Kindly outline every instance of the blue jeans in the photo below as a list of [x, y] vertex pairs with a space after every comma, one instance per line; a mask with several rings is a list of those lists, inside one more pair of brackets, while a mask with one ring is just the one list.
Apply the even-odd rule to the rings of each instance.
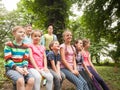
[[51, 69], [49, 69], [52, 75], [53, 75], [54, 85], [54, 90], [61, 90], [63, 80], [65, 79], [65, 74], [62, 72], [60, 72], [61, 74], [62, 81], [56, 72]]
[[80, 74], [77, 76], [75, 75], [67, 69], [63, 68], [60, 70], [65, 74], [66, 78], [76, 86], [76, 90], [89, 90], [87, 83], [82, 77]]

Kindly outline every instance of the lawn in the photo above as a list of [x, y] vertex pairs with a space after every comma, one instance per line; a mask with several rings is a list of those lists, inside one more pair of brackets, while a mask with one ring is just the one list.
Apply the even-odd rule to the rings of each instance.
[[120, 66], [119, 68], [115, 68], [111, 66], [96, 66], [97, 71], [98, 71], [102, 78], [103, 78], [110, 88], [110, 90], [120, 90]]
[[[101, 77], [103, 78], [110, 88], [110, 90], [120, 90], [120, 66], [119, 68], [115, 68], [112, 66], [95, 66]], [[4, 89], [5, 85], [4, 86], [2, 85], [6, 82], [7, 83], [8, 82], [9, 84], [8, 78], [7, 80], [5, 76], [4, 75], [4, 71], [5, 73], [4, 69], [3, 60], [4, 59], [0, 58], [0, 90], [6, 90]]]

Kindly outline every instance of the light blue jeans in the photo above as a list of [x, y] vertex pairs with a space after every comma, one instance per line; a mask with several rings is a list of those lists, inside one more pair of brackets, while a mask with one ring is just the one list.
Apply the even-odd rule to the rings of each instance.
[[65, 75], [62, 71], [61, 74], [62, 81], [56, 72], [51, 69], [49, 69], [51, 73], [53, 76], [54, 86], [54, 90], [61, 90], [62, 86], [62, 83], [65, 78]]
[[76, 86], [76, 90], [89, 90], [87, 83], [80, 74], [77, 76], [75, 75], [67, 69], [66, 68], [62, 68], [61, 71], [65, 74], [66, 78]]

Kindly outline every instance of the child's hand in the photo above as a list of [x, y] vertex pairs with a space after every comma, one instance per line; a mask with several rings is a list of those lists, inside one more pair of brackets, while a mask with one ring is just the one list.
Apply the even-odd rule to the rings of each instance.
[[59, 72], [58, 75], [60, 79], [61, 81], [62, 79], [61, 74]]
[[25, 76], [29, 73], [26, 67], [24, 67], [23, 70], [24, 70], [24, 74]]
[[38, 68], [35, 69], [39, 72], [42, 71]]
[[17, 71], [22, 74], [24, 74], [24, 72], [23, 68], [21, 68], [17, 66], [16, 68], [16, 72]]
[[76, 75], [77, 77], [79, 74], [80, 73], [76, 70], [72, 70], [72, 73]]
[[91, 79], [94, 77], [90, 72], [89, 75]]
[[46, 72], [49, 72], [49, 69], [45, 67], [44, 68], [43, 70]]

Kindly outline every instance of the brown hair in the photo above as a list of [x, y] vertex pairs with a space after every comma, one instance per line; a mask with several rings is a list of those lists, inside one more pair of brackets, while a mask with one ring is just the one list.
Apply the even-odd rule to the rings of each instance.
[[42, 34], [40, 30], [33, 30], [31, 34], [31, 37], [35, 32], [39, 32], [42, 36]]
[[13, 33], [17, 31], [17, 30], [21, 28], [24, 29], [22, 26], [15, 26], [14, 28], [13, 26], [12, 33]]
[[90, 44], [90, 40], [88, 39], [84, 39], [82, 40], [83, 42], [83, 47], [85, 47], [89, 42]]
[[52, 50], [51, 48], [54, 44], [54, 43], [59, 41], [55, 40], [53, 42], [52, 40], [50, 44], [49, 45], [49, 49]]

